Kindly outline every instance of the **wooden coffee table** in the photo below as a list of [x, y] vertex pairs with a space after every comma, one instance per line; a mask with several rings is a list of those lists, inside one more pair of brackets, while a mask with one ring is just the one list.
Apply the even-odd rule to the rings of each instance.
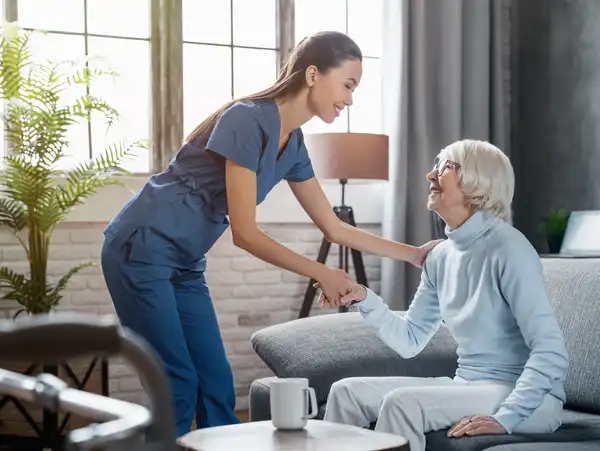
[[329, 451], [333, 450], [356, 451], [409, 451], [409, 446], [406, 439], [397, 435], [376, 432], [362, 428], [318, 420], [309, 420], [305, 429], [300, 431], [278, 431], [270, 421], [251, 422], [234, 425], [207, 428], [193, 431], [179, 438], [177, 444], [187, 451], [218, 451], [233, 450], [256, 451]]

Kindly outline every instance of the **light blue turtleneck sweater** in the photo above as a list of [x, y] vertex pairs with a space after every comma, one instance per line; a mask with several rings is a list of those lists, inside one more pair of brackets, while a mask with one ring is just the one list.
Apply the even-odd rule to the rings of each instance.
[[385, 343], [405, 358], [413, 357], [422, 350], [444, 321], [457, 342], [458, 366], [456, 375], [466, 380], [497, 380], [516, 384], [514, 390], [504, 401], [493, 417], [510, 433], [523, 420], [529, 417], [540, 404], [547, 392], [565, 402], [564, 382], [568, 366], [568, 357], [562, 334], [549, 302], [541, 263], [538, 255], [529, 242], [519, 231], [506, 222], [478, 211], [457, 229], [446, 228], [447, 239], [429, 253], [422, 272], [421, 283], [412, 302], [404, 317], [392, 312], [379, 296], [368, 289], [366, 299], [357, 305], [363, 317]]

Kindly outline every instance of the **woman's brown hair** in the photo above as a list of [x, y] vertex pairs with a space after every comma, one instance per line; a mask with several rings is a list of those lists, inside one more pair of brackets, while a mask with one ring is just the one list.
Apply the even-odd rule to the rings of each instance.
[[187, 137], [187, 141], [196, 141], [199, 137], [203, 143], [208, 139], [220, 115], [230, 106], [237, 101], [260, 100], [274, 99], [279, 97], [297, 93], [305, 86], [305, 72], [308, 67], [315, 66], [321, 73], [325, 73], [331, 69], [337, 67], [347, 60], [352, 59], [362, 60], [362, 52], [356, 43], [346, 35], [339, 32], [327, 31], [317, 33], [305, 38], [295, 47], [281, 71], [277, 80], [273, 85], [262, 91], [243, 97], [228, 102], [199, 124]]

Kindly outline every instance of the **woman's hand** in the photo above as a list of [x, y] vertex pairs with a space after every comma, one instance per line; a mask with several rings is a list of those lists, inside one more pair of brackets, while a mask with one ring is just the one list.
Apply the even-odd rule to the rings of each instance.
[[424, 264], [426, 258], [429, 252], [436, 246], [440, 243], [444, 241], [442, 238], [437, 240], [430, 241], [420, 246], [415, 248], [415, 253], [413, 258], [409, 262], [418, 268], [422, 268]]
[[464, 418], [454, 425], [447, 433], [448, 437], [456, 437], [482, 435], [501, 435], [507, 433], [503, 426], [498, 423], [492, 416], [473, 415]]
[[325, 297], [327, 304], [333, 307], [341, 306], [341, 297], [351, 291], [353, 287], [353, 283], [350, 276], [346, 271], [334, 268], [327, 268], [314, 286], [322, 290], [321, 298]]
[[[346, 306], [346, 307], [351, 305], [355, 302], [359, 302], [363, 301], [366, 297], [367, 293], [366, 289], [361, 285], [352, 282], [352, 289], [347, 293], [341, 297], [339, 305]], [[328, 300], [322, 292], [317, 303], [321, 306], [325, 306], [332, 307], [337, 306], [328, 301]], [[320, 286], [317, 282], [315, 285], [316, 288], [320, 288]]]

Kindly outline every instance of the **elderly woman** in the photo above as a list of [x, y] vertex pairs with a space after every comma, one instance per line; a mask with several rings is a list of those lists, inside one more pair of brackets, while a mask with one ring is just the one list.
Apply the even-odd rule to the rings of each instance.
[[390, 311], [382, 299], [370, 290], [358, 285], [341, 300], [344, 305], [356, 304], [364, 319], [385, 343], [405, 358], [411, 358], [421, 352], [443, 321], [457, 342], [458, 368], [454, 378], [373, 377], [344, 379], [332, 385], [324, 420], [366, 427], [376, 421], [375, 430], [400, 434], [409, 440], [411, 451], [425, 451], [425, 432], [450, 428], [447, 435], [454, 437], [486, 434], [537, 433], [552, 432], [558, 428], [565, 398], [564, 383], [568, 365], [567, 353], [562, 334], [549, 303], [539, 257], [526, 238], [511, 225], [511, 204], [514, 188], [514, 173], [509, 159], [498, 149], [489, 143], [477, 141], [459, 141], [442, 150], [433, 169], [427, 176], [430, 186], [428, 208], [434, 211], [445, 221], [447, 238], [430, 252], [423, 268], [420, 285], [406, 314], [402, 316]]

